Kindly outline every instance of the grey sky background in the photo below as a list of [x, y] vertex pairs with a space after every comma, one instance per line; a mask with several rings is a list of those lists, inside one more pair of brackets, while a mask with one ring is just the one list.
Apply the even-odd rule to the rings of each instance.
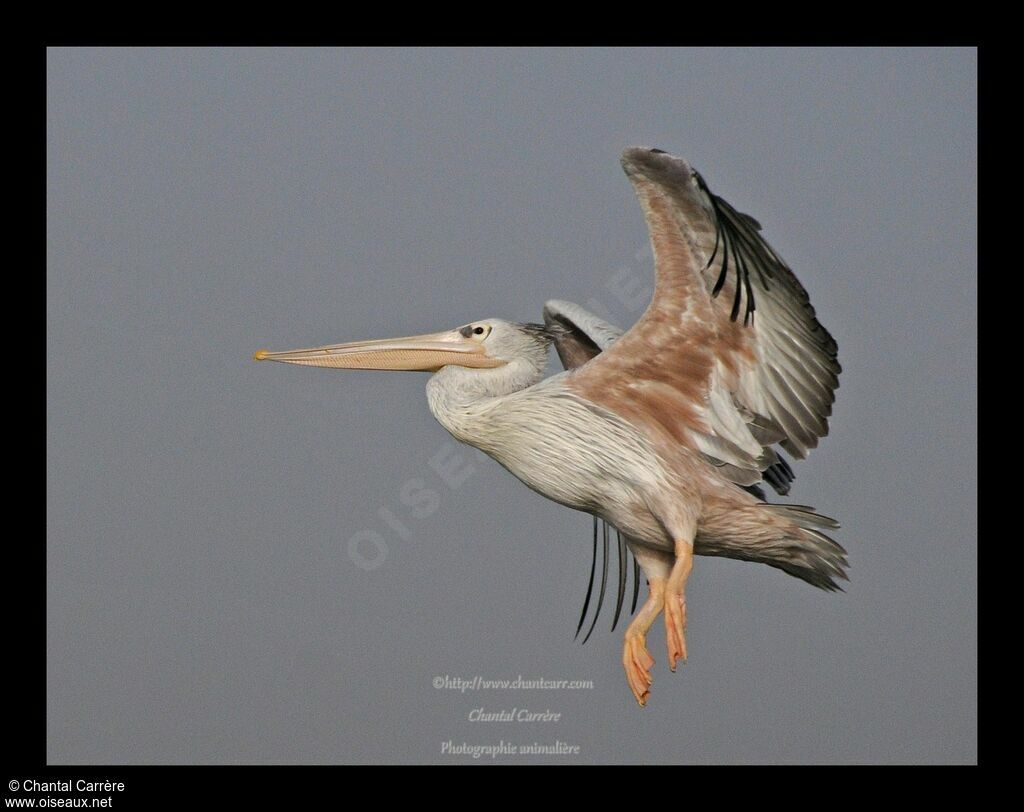
[[[977, 760], [976, 461], [976, 53], [973, 49], [309, 50], [50, 49], [48, 61], [48, 757], [51, 763], [472, 763], [441, 752], [442, 742], [578, 744], [578, 756], [499, 757], [501, 763], [963, 763]], [[690, 159], [717, 193], [760, 220], [771, 243], [791, 263], [838, 343], [844, 369], [829, 438], [799, 466], [791, 498], [839, 518], [852, 566], [848, 594], [828, 595], [768, 567], [698, 557], [688, 593], [690, 664], [668, 673], [660, 620], [648, 640], [656, 662], [651, 702], [640, 710], [627, 689], [608, 606], [586, 647], [572, 641], [588, 575], [590, 518], [543, 500], [479, 453], [454, 443], [427, 411], [424, 374], [344, 372], [252, 363], [252, 351], [433, 331], [491, 315], [536, 322], [548, 297], [601, 308], [627, 326], [643, 309], [616, 292], [650, 284], [645, 225], [617, 157], [630, 144], [653, 145]], [[593, 680], [591, 691], [437, 691], [434, 676]], [[474, 708], [559, 711], [558, 723], [471, 723], [466, 716]], [[436, 471], [435, 456], [470, 474], [454, 489]], [[349, 552], [358, 533], [361, 554], [380, 566], [361, 569]]]

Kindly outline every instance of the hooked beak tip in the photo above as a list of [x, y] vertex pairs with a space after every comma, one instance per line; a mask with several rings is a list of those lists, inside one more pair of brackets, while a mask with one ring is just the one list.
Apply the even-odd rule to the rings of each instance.
[[258, 350], [254, 355], [252, 360], [257, 361], [265, 360], [269, 354], [269, 351], [265, 350]]

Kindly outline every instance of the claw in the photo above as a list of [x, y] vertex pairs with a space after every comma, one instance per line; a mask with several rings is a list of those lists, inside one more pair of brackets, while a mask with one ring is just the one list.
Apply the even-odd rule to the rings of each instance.
[[675, 671], [678, 660], [687, 661], [687, 651], [685, 635], [686, 621], [685, 596], [680, 596], [666, 599], [665, 606], [665, 621], [667, 636], [668, 657], [670, 670]]
[[646, 646], [646, 636], [653, 622], [663, 609], [665, 579], [658, 577], [649, 580], [650, 591], [647, 601], [626, 630], [623, 643], [623, 662], [628, 684], [639, 705], [644, 706], [649, 696], [652, 683], [651, 669], [655, 662]]
[[649, 687], [654, 681], [649, 671], [655, 662], [648, 651], [643, 637], [628, 634], [624, 642], [623, 660], [628, 682], [632, 692], [640, 705], [644, 706], [650, 693]]

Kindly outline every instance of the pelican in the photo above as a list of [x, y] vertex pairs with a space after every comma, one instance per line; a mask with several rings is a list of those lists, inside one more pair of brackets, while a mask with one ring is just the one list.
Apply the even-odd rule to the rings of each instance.
[[[355, 342], [282, 352], [258, 351], [254, 359], [325, 368], [427, 371], [427, 400], [433, 416], [456, 439], [480, 449], [543, 497], [594, 516], [594, 561], [598, 522], [605, 523], [601, 598], [607, 581], [608, 528], [615, 528], [620, 538], [618, 615], [622, 605], [626, 549], [634, 556], [634, 610], [639, 564], [648, 585], [648, 597], [625, 631], [621, 658], [629, 687], [641, 707], [649, 700], [653, 662], [646, 640], [654, 620], [664, 612], [669, 669], [686, 660], [686, 587], [696, 554], [765, 563], [824, 590], [836, 590], [848, 566], [843, 548], [822, 531], [840, 526], [808, 506], [766, 502], [762, 483], [785, 495], [793, 473], [776, 446], [800, 460], [826, 436], [840, 370], [836, 342], [819, 322], [805, 290], [786, 263], [762, 237], [760, 224], [711, 192], [703, 177], [682, 159], [658, 149], [631, 146], [620, 157], [644, 214], [655, 261], [655, 291], [647, 310], [625, 333], [575, 304], [559, 300], [546, 302], [542, 323], [518, 323], [491, 317], [433, 334]], [[566, 370], [545, 379], [549, 350], [553, 345]]]

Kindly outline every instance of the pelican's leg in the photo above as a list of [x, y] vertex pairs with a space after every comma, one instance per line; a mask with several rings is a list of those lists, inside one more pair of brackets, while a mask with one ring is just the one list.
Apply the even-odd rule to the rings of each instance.
[[667, 555], [636, 545], [630, 545], [648, 580], [649, 596], [625, 632], [623, 650], [623, 663], [630, 688], [641, 707], [646, 704], [652, 679], [650, 669], [654, 662], [646, 646], [646, 636], [649, 629], [662, 610], [667, 580], [670, 569], [670, 560]]
[[686, 611], [685, 588], [693, 563], [693, 541], [683, 539], [675, 544], [676, 557], [665, 587], [664, 604], [669, 666], [675, 672], [678, 659], [686, 662], [687, 652], [685, 636], [686, 622]]

